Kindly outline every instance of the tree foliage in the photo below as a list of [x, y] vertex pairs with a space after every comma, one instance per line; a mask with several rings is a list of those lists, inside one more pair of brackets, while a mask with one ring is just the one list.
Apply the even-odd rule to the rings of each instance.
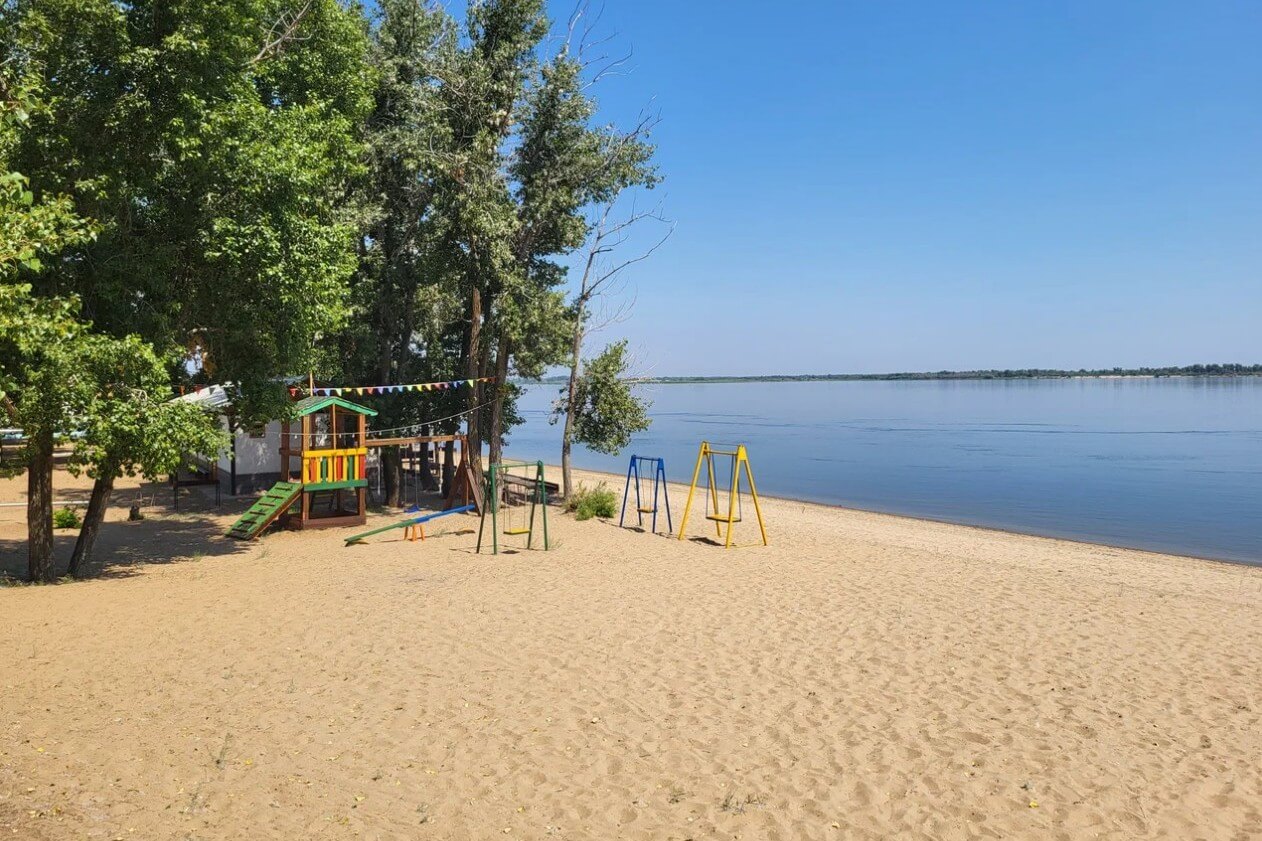
[[[114, 478], [141, 472], [152, 478], [180, 467], [189, 452], [216, 453], [225, 445], [214, 418], [188, 404], [170, 401], [170, 378], [166, 367], [148, 344], [133, 335], [119, 339], [91, 331], [91, 325], [77, 318], [78, 299], [34, 297], [28, 284], [4, 284], [0, 286], [0, 387], [11, 422], [23, 430], [27, 441], [27, 468], [32, 482], [43, 488], [51, 487], [51, 443], [60, 437], [71, 450], [68, 466], [74, 473], [84, 469], [96, 480], [101, 493], [94, 491], [80, 540], [90, 545], [100, 524]], [[31, 495], [28, 521], [36, 538], [50, 532], [53, 513], [51, 494]], [[30, 575], [33, 580], [52, 580], [51, 543], [32, 546]]]
[[[369, 166], [362, 184], [360, 260], [353, 282], [351, 323], [336, 339], [343, 373], [353, 381], [390, 383], [429, 378], [495, 378], [495, 386], [470, 388], [466, 404], [470, 445], [477, 451], [489, 439], [493, 461], [518, 417], [511, 377], [534, 378], [567, 358], [577, 312], [565, 299], [566, 257], [585, 243], [591, 226], [585, 210], [634, 185], [652, 186], [658, 180], [643, 125], [628, 133], [595, 122], [596, 102], [588, 96], [583, 63], [566, 42], [555, 48], [544, 43], [551, 28], [541, 0], [491, 0], [471, 4], [462, 32], [445, 12], [410, 0], [381, 2], [371, 35], [376, 82], [373, 113], [368, 123]], [[451, 396], [407, 394], [383, 400], [387, 421], [393, 425], [452, 414]]]
[[347, 180], [360, 164], [359, 123], [369, 101], [364, 32], [358, 14], [333, 0], [307, 2], [299, 19], [283, 0], [150, 0], [125, 4], [107, 0], [16, 0], [4, 17], [0, 36], [19, 71], [45, 79], [45, 107], [35, 112], [14, 153], [18, 169], [29, 175], [34, 195], [69, 195], [79, 215], [97, 220], [102, 233], [72, 261], [40, 273], [34, 280], [38, 295], [77, 293], [95, 329], [118, 336], [138, 333], [163, 352], [197, 347], [216, 380], [236, 383], [244, 409], [273, 414], [284, 393], [277, 380], [310, 362], [313, 335], [337, 329], [345, 315], [346, 279], [354, 267], [353, 230], [340, 204]]
[[629, 445], [633, 434], [649, 429], [650, 421], [648, 414], [649, 401], [634, 395], [634, 385], [625, 378], [629, 365], [627, 357], [627, 342], [623, 340], [609, 345], [596, 357], [585, 361], [576, 385], [576, 410], [573, 416], [574, 440], [597, 452], [608, 454], [616, 454]]

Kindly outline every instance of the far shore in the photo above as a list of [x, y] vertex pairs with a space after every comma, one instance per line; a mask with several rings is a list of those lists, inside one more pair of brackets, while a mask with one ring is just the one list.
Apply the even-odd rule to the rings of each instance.
[[[1144, 369], [1129, 371], [995, 370], [856, 374], [779, 374], [728, 376], [692, 376], [634, 377], [629, 380], [637, 383], [666, 385], [803, 382], [882, 382], [1080, 380], [1165, 379], [1262, 379], [1262, 365], [1246, 366], [1235, 366], [1238, 370], [1219, 370], [1202, 372], [1174, 369], [1157, 371]], [[560, 385], [567, 381], [564, 376], [551, 376], [536, 380], [520, 380], [522, 385]]]

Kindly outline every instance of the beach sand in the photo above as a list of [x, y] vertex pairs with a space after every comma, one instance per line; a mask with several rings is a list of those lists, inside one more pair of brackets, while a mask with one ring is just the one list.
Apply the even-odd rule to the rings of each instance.
[[[97, 581], [0, 589], [0, 836], [27, 839], [879, 839], [1248, 839], [1262, 836], [1262, 569], [1039, 538], [777, 500], [764, 501], [771, 545], [725, 550], [551, 513], [552, 552], [474, 555], [474, 517], [449, 517], [426, 543], [401, 542], [399, 531], [344, 549], [345, 530], [273, 533], [251, 544], [218, 537], [241, 503], [216, 508], [204, 493], [178, 517], [161, 487], [145, 522], [126, 523], [135, 483], [122, 488], [102, 538], [108, 564]], [[24, 566], [23, 509], [0, 507], [0, 565], [16, 573]], [[86, 482], [58, 475], [58, 497], [83, 496]], [[24, 485], [0, 482], [0, 501], [21, 501]], [[748, 509], [740, 534], [747, 544], [757, 535]], [[676, 519], [685, 492], [673, 487]]]

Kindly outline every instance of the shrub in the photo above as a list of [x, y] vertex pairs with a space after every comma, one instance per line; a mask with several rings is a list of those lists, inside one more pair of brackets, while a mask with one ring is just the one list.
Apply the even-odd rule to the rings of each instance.
[[77, 512], [73, 508], [65, 507], [53, 512], [53, 527], [56, 529], [75, 529], [81, 527], [81, 521]]
[[580, 486], [571, 496], [566, 505], [566, 510], [574, 512], [577, 520], [582, 521], [593, 517], [612, 518], [617, 510], [617, 495], [602, 482], [594, 488]]

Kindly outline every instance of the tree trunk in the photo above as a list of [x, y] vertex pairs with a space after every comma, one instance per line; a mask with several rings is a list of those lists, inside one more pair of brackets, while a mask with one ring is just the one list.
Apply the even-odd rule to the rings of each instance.
[[467, 457], [477, 483], [482, 481], [482, 464], [481, 460], [482, 446], [480, 415], [481, 388], [476, 379], [480, 377], [482, 302], [481, 290], [474, 284], [470, 293], [465, 353], [467, 365], [467, 378], [474, 380], [474, 384], [470, 387], [467, 406], [468, 412], [466, 419]]
[[28, 572], [31, 582], [50, 583], [56, 580], [54, 553], [52, 519], [53, 500], [52, 478], [54, 465], [53, 446], [53, 436], [51, 430], [40, 430], [31, 436], [28, 469], [28, 499], [27, 510], [28, 532]]
[[[455, 462], [454, 451], [455, 441], [448, 441], [444, 443], [443, 454], [443, 461], [441, 471], [442, 484], [441, 485], [441, 493], [445, 498], [450, 495], [456, 467]], [[469, 457], [466, 453], [465, 458]]]
[[562, 472], [562, 487], [563, 497], [568, 500], [574, 491], [572, 475], [571, 454], [573, 436], [574, 418], [576, 413], [577, 383], [581, 361], [581, 351], [583, 336], [584, 301], [580, 300], [577, 308], [565, 407], [565, 418], [563, 427], [561, 460]]
[[[433, 491], [439, 489], [439, 484], [433, 473], [434, 466], [431, 460], [431, 446], [428, 442], [421, 446], [419, 458], [419, 471], [418, 480], [426, 491]], [[430, 428], [427, 426], [422, 428], [422, 434], [428, 437], [431, 433]]]
[[75, 578], [83, 578], [88, 576], [92, 567], [94, 549], [109, 503], [115, 481], [113, 470], [103, 465], [103, 475], [95, 480], [85, 517], [72, 554], [67, 574]]
[[401, 458], [397, 446], [382, 447], [380, 459], [384, 491], [384, 497], [383, 504], [388, 507], [399, 507], [400, 501], [402, 472], [401, 467]]
[[[497, 463], [503, 461], [503, 441], [504, 437], [503, 420], [503, 399], [494, 399], [491, 405], [491, 418], [489, 440], [489, 463]], [[495, 364], [495, 380], [491, 389], [497, 398], [504, 394], [504, 386], [507, 376], [509, 355], [511, 351], [511, 343], [506, 335], [501, 335], [499, 342]]]

